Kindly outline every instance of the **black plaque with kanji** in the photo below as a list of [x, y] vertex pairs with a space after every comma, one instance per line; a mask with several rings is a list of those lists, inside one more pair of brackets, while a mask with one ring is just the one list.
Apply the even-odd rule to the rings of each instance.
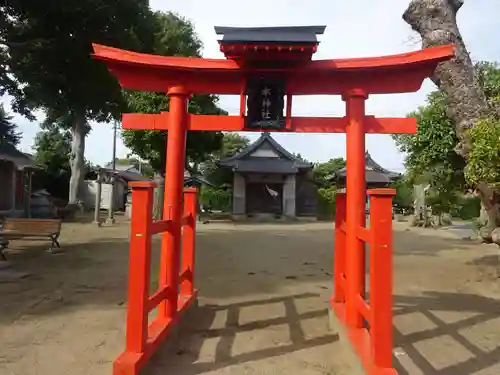
[[285, 84], [284, 80], [250, 77], [247, 82], [247, 113], [245, 127], [251, 129], [281, 129], [285, 127], [284, 106]]

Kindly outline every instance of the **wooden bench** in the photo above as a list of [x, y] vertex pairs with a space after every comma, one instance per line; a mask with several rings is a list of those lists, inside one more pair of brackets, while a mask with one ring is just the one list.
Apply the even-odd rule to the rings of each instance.
[[57, 219], [36, 219], [14, 218], [6, 218], [3, 222], [0, 232], [0, 260], [6, 260], [5, 254], [2, 252], [7, 248], [9, 240], [27, 238], [39, 238], [50, 239], [52, 242], [49, 250], [53, 252], [55, 247], [60, 248], [60, 245], [58, 241], [61, 229], [61, 220]]

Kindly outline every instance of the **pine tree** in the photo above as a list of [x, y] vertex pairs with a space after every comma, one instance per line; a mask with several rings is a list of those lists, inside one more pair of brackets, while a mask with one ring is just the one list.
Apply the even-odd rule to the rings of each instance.
[[0, 103], [0, 147], [4, 142], [15, 146], [20, 143], [21, 135], [17, 130], [17, 126], [12, 122], [12, 116], [7, 113], [3, 106]]

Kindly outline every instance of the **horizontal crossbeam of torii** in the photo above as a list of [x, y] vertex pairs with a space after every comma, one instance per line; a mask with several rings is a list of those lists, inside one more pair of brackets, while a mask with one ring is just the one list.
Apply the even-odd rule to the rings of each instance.
[[[285, 132], [310, 133], [345, 133], [348, 123], [348, 117], [292, 117], [290, 120], [290, 126], [280, 131]], [[239, 116], [199, 115], [188, 115], [187, 130], [192, 131], [224, 131], [228, 132], [235, 131], [262, 131], [258, 128], [252, 129], [244, 129], [244, 118]], [[415, 134], [417, 127], [417, 123], [415, 118], [377, 118], [373, 116], [365, 116], [363, 120], [364, 132], [368, 134]], [[163, 112], [160, 114], [134, 114], [136, 113], [123, 114], [122, 121], [122, 128], [133, 130], [168, 130], [171, 125], [169, 112]]]

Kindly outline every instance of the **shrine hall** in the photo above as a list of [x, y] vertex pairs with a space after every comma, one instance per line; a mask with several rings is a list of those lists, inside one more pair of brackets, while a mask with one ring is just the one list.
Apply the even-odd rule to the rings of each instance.
[[284, 148], [269, 133], [264, 132], [257, 140], [235, 155], [219, 162], [219, 166], [223, 168], [230, 168], [233, 173], [233, 200], [232, 215], [235, 220], [257, 217], [294, 218], [299, 217], [316, 218], [317, 210], [317, 187], [312, 178], [313, 163], [302, 160]]
[[[249, 219], [292, 219], [315, 220], [318, 215], [318, 186], [313, 177], [314, 163], [309, 162], [287, 150], [273, 138], [269, 132], [263, 132], [259, 138], [238, 153], [218, 162], [219, 167], [230, 169], [233, 173], [233, 183], [232, 218], [239, 221]], [[389, 187], [401, 175], [384, 168], [375, 161], [367, 150], [365, 156], [365, 166], [366, 186], [370, 188]], [[346, 168], [342, 168], [329, 178], [329, 182], [335, 185], [341, 189], [345, 187], [346, 179]]]

